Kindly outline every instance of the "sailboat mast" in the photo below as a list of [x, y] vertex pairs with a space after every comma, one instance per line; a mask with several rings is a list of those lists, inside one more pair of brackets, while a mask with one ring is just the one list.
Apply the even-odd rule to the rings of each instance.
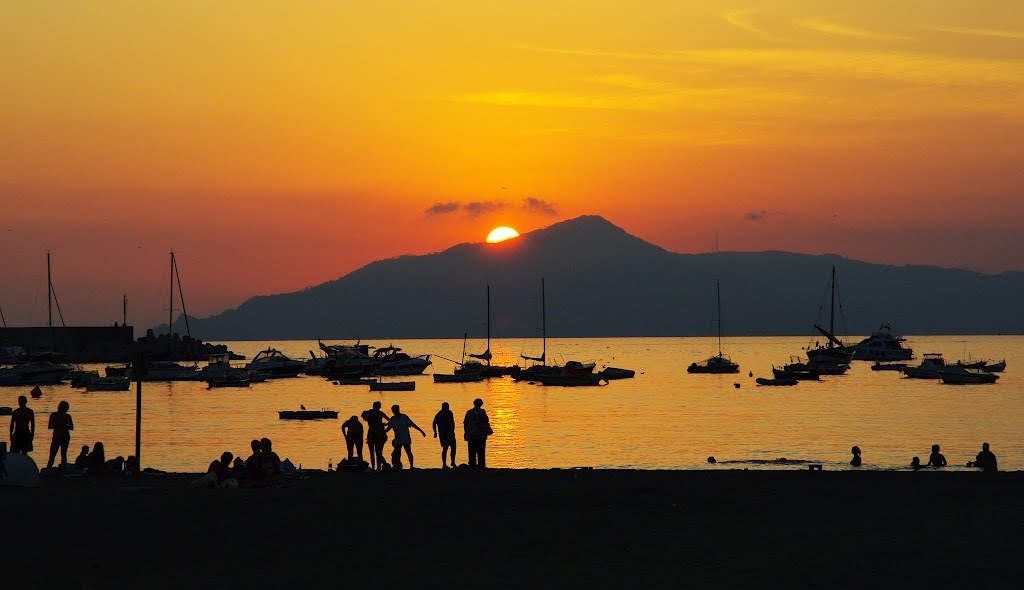
[[48, 250], [46, 254], [47, 258], [47, 269], [48, 291], [48, 326], [51, 332], [51, 339], [52, 337], [52, 330], [53, 326], [52, 319], [52, 295], [53, 291], [51, 273], [51, 255]]
[[718, 356], [721, 357], [722, 355], [721, 339], [722, 335], [721, 302], [720, 299], [720, 283], [716, 280], [716, 298], [717, 302], [718, 330]]
[[125, 293], [123, 296], [123, 326], [127, 326], [127, 309], [128, 301], [127, 296]]
[[170, 266], [169, 311], [169, 318], [168, 327], [169, 331], [168, 336], [169, 336], [168, 349], [169, 353], [168, 360], [173, 361], [173, 306], [174, 278], [175, 255], [171, 250], [170, 257]]
[[486, 286], [487, 304], [486, 308], [487, 316], [487, 328], [486, 326], [487, 334], [487, 345], [486, 350], [488, 354], [487, 363], [489, 367], [491, 363], [490, 355], [491, 335], [491, 320], [490, 297], [490, 289], [489, 284]]
[[[836, 275], [836, 270], [834, 265], [832, 271], [831, 294], [830, 319], [830, 332], [835, 335], [834, 321], [835, 303]], [[830, 348], [834, 345], [830, 339], [829, 346]]]
[[542, 294], [542, 358], [546, 364], [546, 310], [545, 287], [545, 281], [543, 277], [541, 278]]

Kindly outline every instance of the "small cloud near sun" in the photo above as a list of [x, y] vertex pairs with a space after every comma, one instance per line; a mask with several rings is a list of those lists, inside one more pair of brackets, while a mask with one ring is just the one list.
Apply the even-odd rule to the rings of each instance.
[[519, 237], [520, 234], [513, 228], [505, 226], [501, 226], [494, 229], [489, 233], [486, 239], [487, 243], [496, 243]]
[[437, 202], [425, 211], [427, 215], [442, 215], [454, 212], [460, 208], [460, 204], [455, 201], [449, 201], [447, 202]]
[[475, 201], [466, 203], [462, 208], [465, 212], [471, 216], [476, 216], [506, 208], [507, 204], [499, 201]]
[[558, 214], [557, 209], [553, 203], [534, 197], [527, 197], [523, 199], [522, 209], [531, 212], [550, 216], [554, 216]]

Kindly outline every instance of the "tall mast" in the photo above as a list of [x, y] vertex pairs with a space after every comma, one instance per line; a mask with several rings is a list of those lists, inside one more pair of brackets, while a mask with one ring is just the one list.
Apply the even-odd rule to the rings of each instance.
[[[835, 336], [834, 322], [835, 300], [836, 278], [836, 270], [834, 265], [832, 271], [831, 294], [830, 319], [830, 332]], [[833, 347], [833, 343], [831, 339], [829, 341], [829, 348]]]
[[51, 255], [49, 251], [47, 251], [47, 269], [48, 291], [48, 326], [51, 332], [51, 340], [52, 338], [52, 329], [53, 325], [52, 320], [52, 295], [53, 291], [51, 275]]
[[490, 354], [491, 328], [491, 321], [490, 298], [490, 288], [488, 283], [486, 288], [487, 300], [487, 309], [486, 307], [487, 315], [487, 345], [486, 350], [488, 354], [487, 363], [489, 367], [491, 363]]
[[174, 276], [175, 256], [172, 249], [170, 253], [170, 266], [169, 311], [168, 333], [169, 339], [168, 344], [169, 356], [169, 360], [173, 361], [173, 308]]
[[721, 343], [722, 331], [721, 306], [720, 297], [720, 285], [718, 281], [716, 281], [716, 290], [718, 325], [718, 356], [721, 357], [722, 355]]
[[543, 277], [541, 278], [542, 294], [542, 357], [546, 364], [546, 310], [545, 287], [545, 281]]
[[127, 309], [128, 301], [127, 296], [125, 293], [123, 296], [123, 326], [127, 326]]

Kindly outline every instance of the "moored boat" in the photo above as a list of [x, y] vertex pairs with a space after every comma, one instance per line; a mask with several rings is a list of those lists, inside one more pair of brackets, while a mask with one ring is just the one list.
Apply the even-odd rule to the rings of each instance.
[[723, 354], [721, 345], [722, 329], [720, 287], [720, 283], [716, 281], [716, 290], [717, 316], [716, 321], [718, 333], [718, 354], [707, 359], [699, 363], [695, 362], [691, 363], [687, 368], [687, 372], [693, 374], [730, 374], [739, 372], [739, 365]]
[[72, 368], [66, 365], [45, 361], [23, 363], [5, 368], [0, 368], [0, 386], [47, 385], [56, 385], [60, 383], [72, 372]]
[[432, 380], [436, 383], [455, 383], [480, 382], [484, 380], [484, 378], [482, 374], [478, 372], [474, 373], [468, 372], [461, 372], [463, 373], [447, 374], [441, 374], [435, 373]]
[[370, 391], [414, 391], [416, 383], [414, 382], [382, 382], [378, 381], [369, 383], [369, 387]]
[[909, 378], [922, 379], [940, 379], [939, 370], [947, 366], [941, 353], [926, 353], [920, 365], [916, 367], [905, 367], [902, 371], [905, 376]]
[[278, 350], [270, 348], [260, 352], [244, 367], [249, 370], [265, 374], [270, 378], [285, 378], [296, 377], [305, 370], [306, 366], [304, 362], [295, 360], [288, 357]]
[[874, 371], [901, 371], [908, 367], [907, 363], [902, 363], [884, 362], [877, 361], [870, 367]]
[[88, 382], [85, 386], [87, 391], [129, 391], [132, 382], [126, 377], [122, 376], [120, 377], [98, 377]]
[[377, 349], [371, 358], [374, 362], [374, 374], [388, 376], [410, 376], [422, 374], [431, 363], [429, 354], [425, 355], [411, 356], [397, 347], [390, 346]]
[[595, 363], [581, 363], [577, 361], [569, 361], [557, 372], [538, 374], [534, 380], [548, 386], [574, 387], [579, 386], [598, 386], [603, 381], [608, 381], [599, 373], [594, 373]]
[[984, 371], [991, 373], [996, 373], [1003, 372], [1006, 367], [1006, 360], [1004, 359], [998, 362], [992, 363], [986, 363], [981, 369]]
[[599, 373], [607, 380], [631, 379], [635, 377], [635, 371], [633, 370], [611, 367], [606, 367]]
[[830, 319], [828, 331], [818, 324], [814, 325], [815, 330], [826, 337], [827, 341], [825, 345], [817, 345], [813, 348], [808, 347], [806, 354], [809, 361], [815, 363], [826, 363], [849, 364], [854, 357], [854, 350], [845, 344], [835, 336], [835, 318], [837, 283], [835, 266], [833, 266], [831, 277]]
[[765, 386], [792, 386], [797, 385], [799, 381], [797, 379], [789, 378], [779, 378], [769, 379], [760, 377], [755, 379], [755, 381], [758, 385]]
[[999, 376], [977, 368], [971, 368], [961, 365], [948, 365], [938, 370], [938, 375], [942, 382], [948, 384], [990, 384], [994, 383], [998, 380]]
[[804, 380], [820, 380], [820, 373], [808, 371], [800, 371], [780, 369], [773, 367], [772, 371], [776, 379], [791, 379], [803, 381]]
[[307, 410], [303, 408], [299, 410], [283, 411], [279, 411], [279, 419], [296, 420], [337, 419], [338, 415], [337, 411], [323, 409], [319, 410]]
[[854, 353], [853, 360], [878, 361], [904, 361], [913, 359], [913, 349], [903, 346], [906, 339], [901, 336], [893, 336], [890, 324], [886, 323], [881, 326], [867, 338], [852, 346]]

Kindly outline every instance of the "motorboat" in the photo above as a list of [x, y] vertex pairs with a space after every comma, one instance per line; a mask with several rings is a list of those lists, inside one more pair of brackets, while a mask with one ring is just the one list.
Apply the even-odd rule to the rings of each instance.
[[990, 384], [994, 383], [998, 380], [999, 376], [977, 368], [971, 368], [961, 365], [948, 365], [938, 370], [938, 375], [942, 382], [948, 384]]
[[[197, 365], [184, 365], [171, 361], [159, 361], [147, 362], [141, 381], [196, 381], [202, 379], [202, 374]], [[134, 372], [130, 370], [126, 376], [135, 381]]]
[[851, 366], [845, 363], [831, 362], [804, 362], [798, 357], [794, 357], [791, 363], [784, 366], [784, 370], [788, 371], [803, 372], [813, 372], [822, 375], [836, 376], [839, 375], [845, 375]]
[[607, 380], [611, 380], [630, 379], [635, 377], [635, 371], [633, 370], [611, 367], [606, 367], [599, 373]]
[[0, 386], [49, 385], [56, 385], [62, 382], [71, 372], [72, 368], [66, 365], [47, 361], [38, 361], [18, 364], [7, 368], [0, 368]]
[[98, 377], [88, 382], [85, 386], [87, 391], [129, 391], [131, 384], [131, 379], [123, 377]]
[[568, 361], [558, 372], [541, 374], [536, 376], [535, 380], [546, 386], [560, 386], [564, 387], [587, 386], [598, 386], [603, 381], [608, 381], [601, 373], [594, 373], [595, 363], [581, 363], [577, 361]]
[[826, 363], [849, 364], [854, 357], [854, 350], [845, 344], [835, 336], [835, 317], [837, 284], [836, 277], [836, 269], [833, 265], [831, 277], [830, 319], [828, 331], [816, 323], [814, 329], [826, 337], [827, 341], [825, 345], [816, 344], [814, 348], [808, 347], [806, 354], [809, 361], [815, 363]]
[[77, 388], [85, 388], [87, 384], [95, 379], [100, 378], [99, 372], [95, 370], [73, 370], [68, 374], [67, 379], [72, 387]]
[[338, 415], [337, 411], [323, 409], [319, 410], [307, 410], [303, 408], [299, 410], [283, 411], [279, 411], [279, 419], [286, 420], [306, 420], [329, 419], [337, 419]]
[[337, 344], [333, 345], [326, 345], [322, 342], [318, 342], [320, 348], [325, 354], [325, 358], [323, 375], [331, 380], [359, 378], [372, 375], [377, 362], [371, 358], [369, 351], [372, 346], [359, 343], [352, 345]]
[[903, 374], [908, 378], [923, 379], [940, 379], [939, 370], [947, 366], [941, 353], [926, 353], [921, 364], [916, 367], [907, 367], [902, 370]]
[[799, 380], [791, 378], [779, 378], [769, 379], [760, 377], [755, 379], [755, 381], [758, 385], [765, 386], [793, 386], [798, 384]]
[[433, 376], [434, 383], [455, 383], [480, 382], [484, 380], [482, 373], [461, 372], [457, 372], [452, 375], [435, 373]]
[[304, 362], [292, 359], [288, 357], [278, 350], [269, 348], [260, 352], [247, 364], [245, 368], [251, 371], [267, 374], [269, 378], [284, 378], [295, 377], [304, 371], [306, 366]]
[[716, 321], [718, 332], [718, 354], [707, 359], [699, 363], [695, 362], [691, 363], [687, 368], [687, 372], [693, 374], [730, 374], [739, 372], [739, 365], [723, 354], [721, 345], [722, 331], [721, 310], [720, 283], [716, 281], [717, 316]]
[[374, 363], [374, 374], [378, 375], [399, 376], [409, 376], [422, 374], [428, 366], [432, 364], [430, 360], [430, 355], [411, 356], [398, 347], [388, 346], [376, 350], [372, 356]]
[[877, 361], [870, 367], [874, 371], [901, 371], [908, 367], [907, 363], [881, 362]]
[[811, 380], [820, 380], [820, 373], [808, 371], [801, 371], [781, 369], [773, 367], [772, 371], [776, 379]]
[[378, 381], [376, 382], [370, 382], [369, 387], [370, 391], [414, 391], [416, 383], [414, 381], [406, 382], [382, 382]]
[[229, 387], [242, 388], [247, 388], [251, 385], [252, 381], [250, 374], [243, 369], [237, 369], [233, 372], [227, 373], [207, 379], [208, 388], [225, 388]]
[[988, 363], [981, 367], [982, 370], [991, 373], [999, 373], [1004, 371], [1006, 367], [1006, 359], [998, 362], [992, 363]]
[[881, 326], [867, 338], [852, 346], [854, 353], [853, 360], [878, 361], [905, 361], [913, 359], [913, 349], [904, 346], [906, 339], [901, 336], [893, 336], [890, 324], [886, 323]]

